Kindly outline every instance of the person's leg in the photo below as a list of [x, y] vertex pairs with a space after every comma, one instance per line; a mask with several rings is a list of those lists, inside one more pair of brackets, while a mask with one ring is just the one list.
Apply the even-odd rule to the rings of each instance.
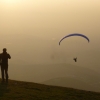
[[5, 70], [6, 82], [8, 82], [8, 66], [9, 65], [5, 66]]
[[2, 82], [4, 82], [4, 70], [3, 66], [1, 66], [1, 70]]

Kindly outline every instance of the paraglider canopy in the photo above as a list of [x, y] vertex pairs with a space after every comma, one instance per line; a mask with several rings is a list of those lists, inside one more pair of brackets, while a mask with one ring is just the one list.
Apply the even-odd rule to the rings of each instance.
[[73, 36], [79, 36], [84, 38], [89, 42], [90, 41], [88, 37], [82, 34], [77, 33], [71, 34], [70, 34], [64, 37], [60, 40], [59, 44], [59, 46], [62, 41], [63, 40], [68, 37]]

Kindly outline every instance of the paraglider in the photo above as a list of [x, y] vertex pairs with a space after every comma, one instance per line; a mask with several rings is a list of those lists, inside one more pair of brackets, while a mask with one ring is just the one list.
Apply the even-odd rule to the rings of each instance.
[[77, 57], [72, 59], [75, 60], [73, 61], [77, 62]]
[[59, 46], [63, 39], [64, 40], [66, 38], [70, 37], [71, 36], [80, 36], [84, 38], [89, 42], [90, 41], [88, 37], [82, 34], [76, 33], [72, 34], [70, 34], [64, 37], [60, 40], [59, 44]]
[[[70, 34], [65, 36], [59, 41], [59, 45], [60, 45], [62, 41], [66, 38], [73, 36], [78, 36], [82, 37], [88, 41], [89, 42], [90, 42], [89, 38], [86, 36], [82, 34], [76, 33], [72, 33], [74, 34]], [[73, 61], [77, 62], [77, 57], [72, 59], [75, 60]]]

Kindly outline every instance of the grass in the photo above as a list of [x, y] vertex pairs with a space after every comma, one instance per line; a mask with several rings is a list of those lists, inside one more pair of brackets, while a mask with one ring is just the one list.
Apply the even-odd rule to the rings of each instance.
[[3, 85], [1, 82], [0, 87], [0, 100], [100, 100], [100, 93], [88, 91], [86, 91], [70, 88], [56, 86], [52, 86], [46, 85], [35, 83], [29, 82], [17, 81], [13, 80], [9, 80], [9, 83], [8, 84], [4, 83]]

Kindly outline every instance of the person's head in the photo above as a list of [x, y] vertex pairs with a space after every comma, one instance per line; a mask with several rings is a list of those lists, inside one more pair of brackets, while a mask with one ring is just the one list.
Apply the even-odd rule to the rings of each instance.
[[5, 48], [3, 48], [3, 52], [6, 52], [8, 50]]

